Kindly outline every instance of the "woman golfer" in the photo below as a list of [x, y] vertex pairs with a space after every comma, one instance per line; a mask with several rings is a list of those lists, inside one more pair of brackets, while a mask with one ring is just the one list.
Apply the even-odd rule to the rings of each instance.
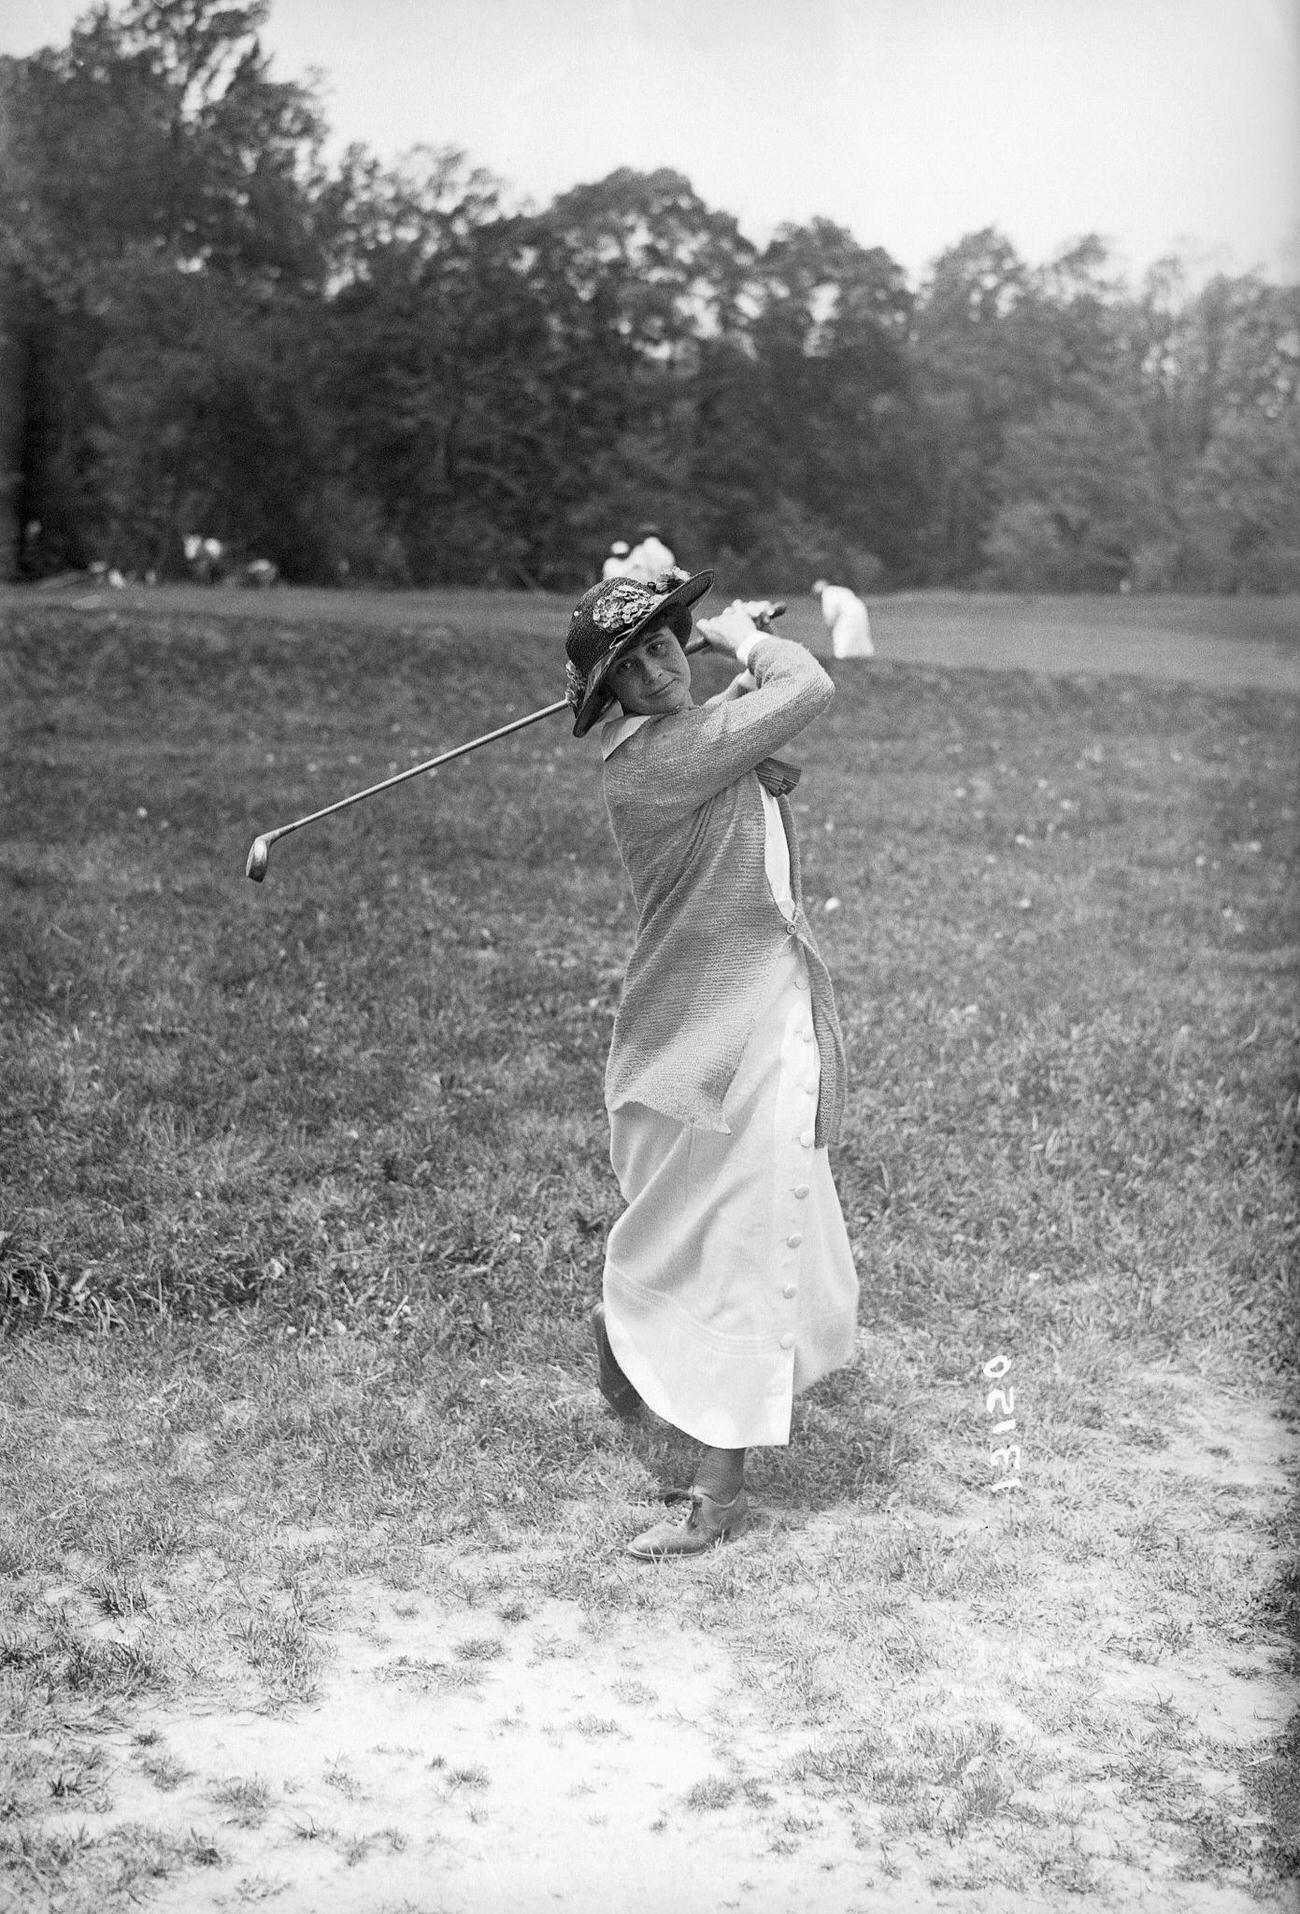
[[844, 1099], [844, 1054], [830, 980], [802, 908], [795, 826], [786, 795], [798, 773], [771, 756], [819, 714], [833, 697], [833, 683], [804, 647], [759, 629], [739, 601], [698, 628], [710, 646], [735, 658], [743, 671], [722, 695], [696, 706], [684, 644], [692, 628], [691, 605], [709, 589], [713, 574], [672, 572], [657, 587], [623, 578], [593, 586], [573, 611], [566, 646], [575, 737], [599, 721], [607, 808], [639, 917], [615, 1024], [606, 1075], [612, 1163], [626, 1206], [608, 1237], [602, 1300], [594, 1315], [601, 1391], [617, 1414], [632, 1416], [644, 1405], [703, 1445], [691, 1488], [668, 1498], [688, 1505], [628, 1544], [638, 1560], [695, 1554], [741, 1534], [748, 1520], [743, 1471], [747, 1447], [788, 1443], [793, 1396], [852, 1355], [858, 1284], [826, 1149], [838, 1131]]

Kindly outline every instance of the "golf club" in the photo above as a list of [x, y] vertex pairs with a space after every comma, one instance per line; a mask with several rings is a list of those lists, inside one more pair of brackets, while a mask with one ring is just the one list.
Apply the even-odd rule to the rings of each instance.
[[[279, 839], [417, 776], [427, 773], [448, 762], [569, 708], [567, 699], [562, 699], [361, 790], [254, 839], [246, 863], [246, 877], [262, 883], [267, 871], [271, 846]], [[781, 615], [787, 607], [779, 601], [755, 601], [745, 606], [755, 623], [765, 629], [771, 620]], [[686, 645], [686, 652], [693, 653], [706, 648], [708, 641], [700, 637]]]

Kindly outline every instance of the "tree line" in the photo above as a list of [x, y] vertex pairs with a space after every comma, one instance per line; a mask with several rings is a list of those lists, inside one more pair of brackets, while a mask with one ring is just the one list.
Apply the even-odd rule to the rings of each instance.
[[610, 539], [655, 520], [686, 562], [715, 563], [731, 590], [798, 588], [820, 573], [868, 590], [941, 584], [1051, 590], [1300, 590], [1300, 286], [1221, 274], [1196, 287], [1173, 258], [1130, 287], [1094, 235], [1033, 266], [994, 228], [962, 237], [913, 286], [889, 254], [825, 219], [782, 227], [760, 248], [676, 171], [618, 171], [528, 210], [462, 152], [432, 146], [386, 166], [359, 145], [326, 163], [327, 126], [312, 85], [275, 78], [260, 40], [267, 0], [124, 0], [92, 7], [61, 46], [0, 63], [0, 491], [4, 572], [29, 578], [101, 561], [140, 576], [183, 573], [185, 534], [208, 534], [300, 581], [501, 584], [570, 590], [595, 576]]

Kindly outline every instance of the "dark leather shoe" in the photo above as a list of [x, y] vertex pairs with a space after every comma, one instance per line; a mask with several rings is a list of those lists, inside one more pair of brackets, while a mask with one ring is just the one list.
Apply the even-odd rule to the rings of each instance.
[[626, 1552], [635, 1559], [645, 1561], [699, 1554], [741, 1535], [748, 1524], [747, 1496], [743, 1486], [729, 1502], [720, 1502], [696, 1486], [689, 1490], [674, 1492], [664, 1500], [689, 1502], [690, 1507], [684, 1519], [667, 1517], [644, 1532], [627, 1545]]
[[603, 1304], [598, 1303], [592, 1311], [591, 1322], [598, 1360], [598, 1385], [601, 1393], [612, 1410], [620, 1418], [626, 1420], [637, 1416], [644, 1406], [639, 1394], [618, 1365], [607, 1336]]

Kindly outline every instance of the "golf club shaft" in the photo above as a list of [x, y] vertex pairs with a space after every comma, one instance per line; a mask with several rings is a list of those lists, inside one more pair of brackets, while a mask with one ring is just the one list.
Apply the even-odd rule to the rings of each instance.
[[352, 794], [284, 826], [263, 834], [265, 841], [269, 843], [419, 775], [429, 772], [446, 763], [568, 708], [567, 700], [563, 699], [536, 711]]
[[[299, 829], [378, 794], [416, 776], [432, 771], [442, 765], [569, 708], [567, 699], [561, 699], [430, 759], [389, 777], [281, 827], [263, 834], [264, 841], [269, 844]], [[705, 648], [706, 641], [699, 639], [689, 643], [685, 650], [692, 652]]]
[[[255, 841], [249, 856], [246, 874], [259, 882], [265, 873], [270, 846], [285, 836], [420, 775], [428, 773], [455, 759], [570, 708], [567, 698], [551, 704], [334, 802], [281, 827], [260, 835]], [[770, 617], [779, 616], [785, 606], [773, 604], [759, 622], [764, 629]], [[688, 643], [684, 650], [693, 653], [706, 648], [708, 640], [698, 637]]]

